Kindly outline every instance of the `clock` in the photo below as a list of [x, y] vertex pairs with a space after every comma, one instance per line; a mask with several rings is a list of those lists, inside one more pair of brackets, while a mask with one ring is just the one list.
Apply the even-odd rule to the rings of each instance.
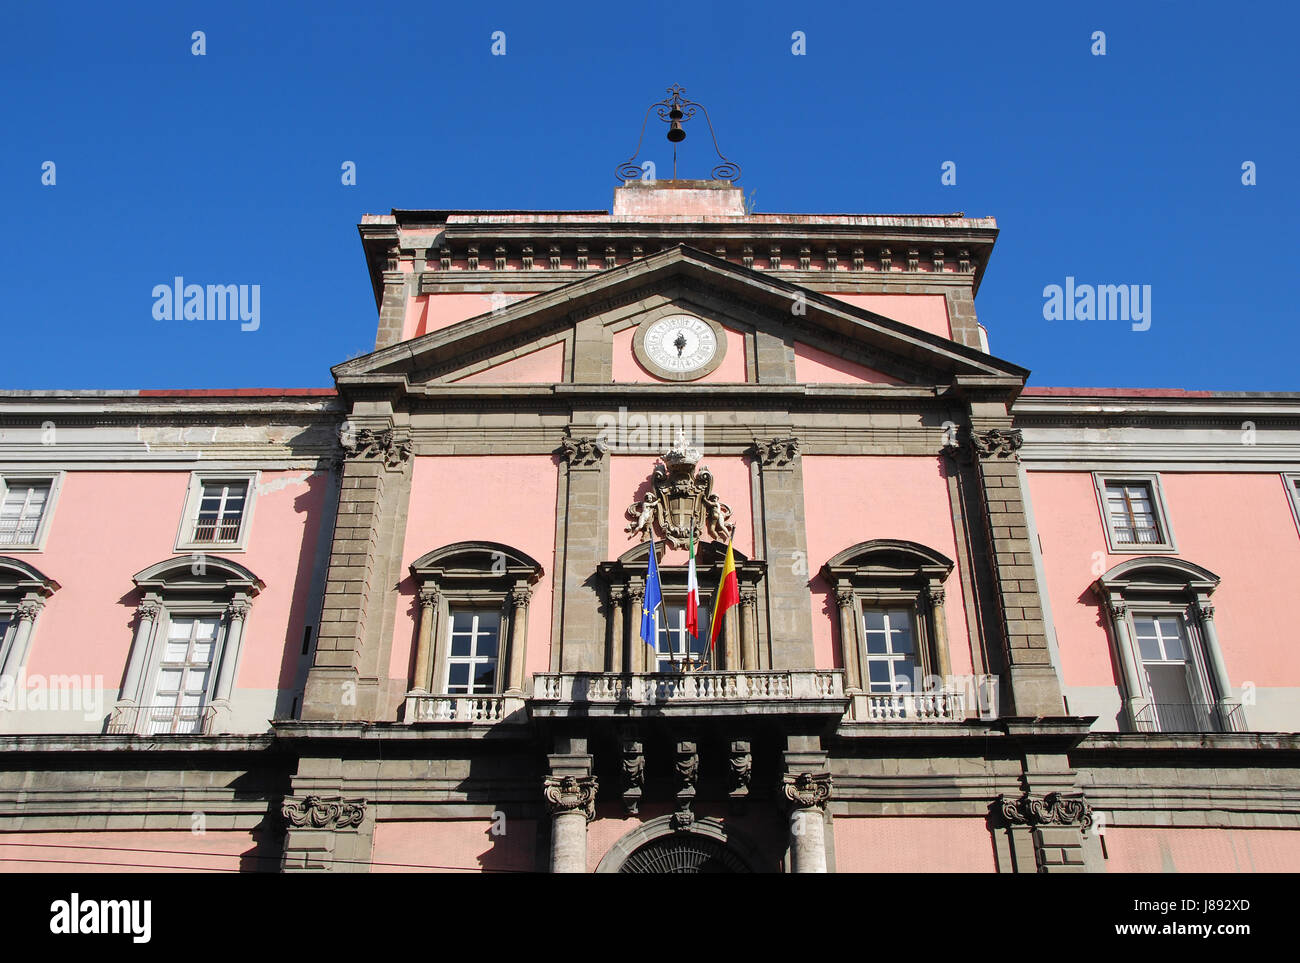
[[634, 340], [634, 350], [641, 364], [654, 375], [668, 380], [683, 381], [698, 379], [716, 369], [725, 354], [726, 340], [721, 327], [715, 323], [690, 314], [676, 313], [645, 320], [638, 328]]

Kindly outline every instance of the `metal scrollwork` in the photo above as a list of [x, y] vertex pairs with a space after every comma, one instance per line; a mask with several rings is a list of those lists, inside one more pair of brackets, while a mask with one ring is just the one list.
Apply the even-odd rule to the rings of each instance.
[[[616, 179], [622, 182], [641, 179], [644, 173], [642, 167], [636, 163], [644, 138], [646, 125], [652, 112], [662, 121], [669, 125], [668, 138], [674, 145], [685, 139], [686, 133], [682, 125], [695, 117], [697, 111], [703, 115], [709, 130], [716, 155], [720, 161], [711, 172], [712, 179], [734, 183], [740, 179], [741, 166], [723, 155], [718, 146], [716, 135], [707, 112], [703, 105], [684, 98], [685, 89], [678, 84], [665, 89], [669, 96], [658, 102], [651, 104], [645, 114], [636, 149], [630, 157], [616, 167]], [[674, 148], [674, 161], [673, 178], [676, 179], [676, 154]]]

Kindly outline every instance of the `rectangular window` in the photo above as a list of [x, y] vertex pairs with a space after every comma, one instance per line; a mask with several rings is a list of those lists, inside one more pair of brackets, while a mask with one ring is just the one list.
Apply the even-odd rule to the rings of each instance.
[[199, 733], [203, 731], [205, 719], [204, 713], [220, 624], [218, 616], [172, 617], [169, 621], [166, 638], [152, 698], [146, 711], [143, 734], [174, 733]]
[[36, 480], [5, 479], [3, 498], [0, 502], [0, 546], [33, 546], [37, 544], [50, 499], [53, 483], [50, 479]]
[[192, 541], [196, 543], [227, 544], [238, 542], [243, 518], [248, 486], [247, 481], [220, 480], [203, 482]]
[[1196, 680], [1196, 667], [1191, 655], [1185, 622], [1180, 615], [1134, 615], [1133, 624], [1143, 672], [1152, 704], [1148, 714], [1149, 723], [1156, 732], [1199, 732], [1214, 731], [1213, 706], [1202, 696]]
[[675, 671], [674, 664], [688, 660], [697, 661], [701, 659], [708, 643], [710, 619], [710, 612], [702, 607], [697, 613], [699, 638], [691, 636], [687, 630], [685, 606], [665, 604], [656, 612], [657, 670], [661, 672]]
[[1104, 520], [1110, 551], [1115, 553], [1161, 551], [1175, 551], [1173, 540], [1164, 505], [1158, 477], [1154, 475], [1120, 476], [1106, 476], [1095, 473], [1094, 477]]
[[477, 695], [494, 694], [497, 690], [497, 671], [502, 619], [500, 610], [457, 609], [450, 610], [450, 644], [447, 668], [446, 693], [456, 695]]
[[865, 636], [865, 654], [868, 691], [879, 693], [895, 693], [919, 691], [920, 666], [915, 641], [913, 614], [909, 609], [866, 608], [863, 613]]
[[259, 477], [259, 472], [195, 472], [191, 474], [175, 547], [176, 552], [218, 550], [223, 553], [246, 551]]

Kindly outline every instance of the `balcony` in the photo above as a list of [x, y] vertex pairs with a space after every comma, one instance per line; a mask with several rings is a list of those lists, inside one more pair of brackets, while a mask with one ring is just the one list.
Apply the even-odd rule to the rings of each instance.
[[217, 710], [212, 706], [179, 706], [173, 705], [120, 706], [114, 709], [108, 721], [107, 734], [134, 734], [151, 736], [168, 734], [209, 735]]
[[966, 719], [966, 697], [962, 692], [938, 691], [939, 692], [894, 694], [867, 693], [863, 696], [864, 712], [857, 714], [855, 721], [886, 723], [893, 722], [908, 723], [959, 722]]
[[527, 720], [524, 713], [525, 701], [522, 697], [498, 695], [430, 695], [416, 693], [406, 696], [404, 719], [407, 723], [462, 723], [476, 725], [493, 725], [498, 723], [523, 722]]
[[1224, 701], [1219, 703], [1148, 703], [1134, 713], [1134, 725], [1137, 732], [1187, 733], [1245, 732], [1246, 728], [1241, 703]]
[[723, 716], [747, 714], [783, 714], [842, 715], [848, 703], [843, 691], [843, 673], [839, 671], [792, 670], [788, 671], [707, 671], [672, 673], [552, 673], [534, 675], [534, 691], [530, 706], [533, 717], [670, 715]]

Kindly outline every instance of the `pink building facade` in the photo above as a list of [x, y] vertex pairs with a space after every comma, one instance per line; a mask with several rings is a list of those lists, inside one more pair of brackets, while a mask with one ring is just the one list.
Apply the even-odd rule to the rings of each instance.
[[[793, 871], [1116, 872], [1291, 870], [1300, 866], [1300, 663], [1289, 647], [1287, 573], [1300, 571], [1300, 399], [1288, 395], [1025, 387], [1029, 371], [990, 353], [973, 304], [998, 231], [988, 217], [746, 214], [739, 189], [721, 181], [648, 181], [618, 187], [612, 211], [399, 211], [365, 218], [359, 227], [380, 317], [374, 352], [334, 367], [334, 389], [0, 394], [0, 858], [4, 869], [533, 872]], [[740, 590], [711, 650], [685, 630], [687, 566], [693, 534], [706, 621], [730, 542]], [[665, 603], [641, 638], [652, 534]]]

